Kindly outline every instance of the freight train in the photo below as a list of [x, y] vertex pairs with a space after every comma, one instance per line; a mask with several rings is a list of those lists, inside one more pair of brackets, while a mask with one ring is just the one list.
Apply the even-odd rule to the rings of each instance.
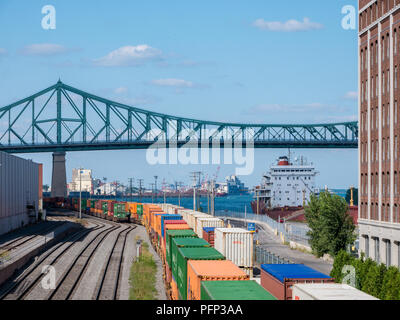
[[62, 208], [81, 212], [104, 219], [120, 222], [129, 222], [141, 224], [145, 227], [152, 245], [160, 257], [163, 264], [163, 274], [167, 296], [170, 300], [275, 300], [277, 299], [255, 281], [250, 279], [246, 268], [241, 268], [213, 247], [214, 241], [214, 229], [224, 227], [224, 222], [219, 219], [203, 213], [168, 204], [159, 205], [107, 200], [82, 199], [80, 204], [78, 198], [44, 198], [45, 207]]
[[[120, 222], [130, 222], [143, 225], [146, 229], [153, 247], [160, 257], [163, 265], [163, 276], [168, 299], [174, 300], [297, 300], [302, 298], [301, 294], [295, 293], [293, 288], [299, 285], [303, 291], [313, 291], [317, 285], [319, 290], [332, 291], [334, 279], [306, 266], [297, 264], [261, 264], [261, 285], [251, 279], [253, 246], [253, 238], [249, 231], [238, 228], [224, 228], [224, 221], [210, 215], [170, 204], [150, 204], [109, 200], [99, 200], [89, 199], [80, 201], [76, 198], [44, 198], [45, 207], [63, 208], [83, 212], [90, 215], [109, 220]], [[337, 296], [338, 299], [360, 299], [373, 298], [354, 288], [352, 295]], [[322, 300], [327, 297], [321, 295]]]

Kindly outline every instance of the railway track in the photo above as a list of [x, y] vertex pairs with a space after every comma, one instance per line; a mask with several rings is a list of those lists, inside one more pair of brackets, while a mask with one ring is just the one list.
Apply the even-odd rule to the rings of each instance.
[[108, 258], [107, 261], [104, 272], [102, 272], [102, 278], [95, 291], [95, 295], [93, 298], [97, 300], [116, 300], [118, 297], [118, 291], [120, 280], [124, 256], [124, 252], [126, 245], [127, 238], [129, 233], [137, 227], [135, 226], [131, 227], [128, 227], [123, 230], [119, 232]]
[[54, 223], [53, 223], [49, 226], [44, 227], [44, 228], [37, 231], [39, 234], [24, 236], [18, 237], [18, 238], [8, 242], [0, 247], [0, 251], [9, 251], [14, 250], [24, 244], [34, 239], [44, 235], [49, 231], [57, 227], [64, 225], [67, 222], [62, 222], [58, 224]]
[[[86, 245], [81, 252], [77, 255], [72, 263], [59, 281], [56, 287], [51, 293], [48, 297], [48, 300], [67, 300], [71, 298], [74, 292], [86, 270], [88, 265], [92, 259], [95, 253], [104, 240], [110, 233], [119, 229], [120, 228], [124, 228], [120, 225], [113, 225], [112, 227], [101, 232]], [[123, 232], [125, 229], [119, 230], [119, 234]]]
[[[79, 231], [67, 237], [64, 242], [60, 242], [44, 253], [31, 267], [26, 270], [14, 280], [11, 282], [8, 281], [0, 290], [0, 300], [21, 300], [25, 298], [40, 281], [44, 275], [42, 272], [42, 268], [46, 265], [53, 265], [76, 244], [88, 234], [94, 231], [104, 228], [107, 224], [98, 224], [96, 223], [94, 228]], [[71, 243], [66, 242], [71, 240]]]

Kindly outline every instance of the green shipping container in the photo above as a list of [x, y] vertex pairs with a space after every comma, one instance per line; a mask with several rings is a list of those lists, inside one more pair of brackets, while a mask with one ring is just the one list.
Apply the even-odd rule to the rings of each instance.
[[102, 205], [103, 214], [107, 215], [108, 213], [108, 204], [107, 202], [103, 202]]
[[126, 206], [126, 204], [124, 203], [115, 203], [114, 206], [114, 217], [123, 219], [127, 217]]
[[172, 267], [172, 274], [177, 284], [180, 297], [181, 300], [187, 300], [187, 260], [225, 260], [225, 257], [219, 252], [215, 249], [211, 247], [184, 247], [182, 248], [178, 248], [177, 259], [176, 265], [172, 260], [173, 269]]
[[208, 242], [203, 239], [199, 238], [198, 239], [196, 234], [196, 237], [185, 238], [179, 237], [172, 238], [170, 249], [170, 257], [169, 266], [176, 264], [177, 260], [178, 250], [178, 248], [187, 247], [211, 247], [211, 246]]
[[267, 291], [254, 280], [250, 280], [246, 281], [201, 281], [201, 300], [277, 300], [274, 296]]
[[90, 200], [90, 204], [91, 208], [95, 208], [95, 206], [96, 200]]
[[137, 213], [139, 218], [141, 219], [143, 214], [143, 206], [142, 204], [138, 204], [137, 207]]
[[172, 270], [171, 252], [172, 246], [172, 240], [173, 238], [177, 238], [192, 237], [197, 238], [197, 234], [191, 229], [186, 229], [188, 230], [167, 230], [166, 235], [166, 260], [171, 270]]

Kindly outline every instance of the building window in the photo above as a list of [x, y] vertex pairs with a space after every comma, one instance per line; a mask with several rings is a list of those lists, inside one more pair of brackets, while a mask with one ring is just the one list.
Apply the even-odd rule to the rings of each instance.
[[375, 262], [380, 263], [380, 252], [379, 247], [380, 245], [379, 238], [374, 238], [374, 258]]
[[369, 258], [369, 239], [368, 235], [364, 235], [365, 246], [364, 247], [365, 253], [365, 257], [368, 258]]
[[385, 240], [386, 250], [386, 265], [388, 268], [391, 264], [391, 244], [390, 240]]

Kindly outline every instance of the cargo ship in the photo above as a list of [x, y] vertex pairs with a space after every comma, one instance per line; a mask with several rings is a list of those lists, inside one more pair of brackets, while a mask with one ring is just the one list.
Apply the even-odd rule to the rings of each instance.
[[315, 178], [318, 173], [313, 164], [308, 162], [304, 157], [296, 158], [292, 162], [289, 156], [280, 156], [276, 163], [271, 166], [269, 172], [263, 175], [261, 184], [254, 188], [254, 199], [251, 203], [252, 211], [256, 214], [267, 215], [276, 220], [285, 218], [293, 214], [297, 211], [301, 211], [307, 201], [309, 201], [311, 194], [319, 192], [315, 187]]

